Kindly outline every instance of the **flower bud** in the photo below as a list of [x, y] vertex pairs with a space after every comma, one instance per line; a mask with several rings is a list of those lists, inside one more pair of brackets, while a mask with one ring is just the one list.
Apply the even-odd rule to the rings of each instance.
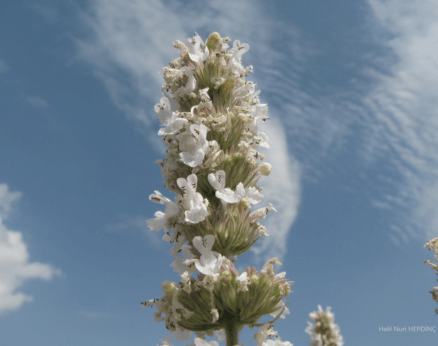
[[270, 173], [272, 169], [272, 165], [268, 163], [261, 163], [258, 165], [258, 169], [259, 173], [265, 176], [268, 176]]
[[210, 51], [214, 51], [219, 43], [221, 39], [220, 35], [216, 32], [215, 32], [211, 34], [210, 35], [207, 41], [207, 44], [206, 44], [209, 50]]
[[164, 292], [166, 296], [173, 296], [173, 295], [179, 288], [177, 284], [173, 282], [169, 281], [164, 281], [162, 284], [162, 289]]

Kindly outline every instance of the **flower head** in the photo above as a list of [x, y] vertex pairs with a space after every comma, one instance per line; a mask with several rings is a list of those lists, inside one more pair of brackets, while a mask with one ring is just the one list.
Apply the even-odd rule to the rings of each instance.
[[311, 338], [308, 343], [312, 346], [343, 346], [344, 342], [338, 325], [334, 323], [334, 314], [330, 311], [331, 307], [327, 307], [325, 312], [319, 304], [318, 306], [318, 311], [313, 312], [309, 314], [309, 317], [313, 319], [316, 322], [313, 324], [308, 321], [308, 326], [305, 331]]

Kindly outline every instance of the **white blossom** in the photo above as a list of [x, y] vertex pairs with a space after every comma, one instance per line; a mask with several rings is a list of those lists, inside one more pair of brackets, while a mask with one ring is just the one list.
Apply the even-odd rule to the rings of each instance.
[[273, 329], [273, 327], [271, 323], [267, 322], [262, 325], [259, 330], [254, 336], [254, 340], [255, 338], [257, 342], [257, 346], [262, 346], [266, 339], [269, 335], [276, 335], [276, 333]]
[[197, 84], [195, 79], [194, 74], [195, 69], [191, 67], [184, 67], [180, 70], [182, 70], [188, 78], [186, 85], [181, 87], [174, 92], [174, 97], [182, 97], [182, 96], [191, 94], [195, 89]]
[[250, 282], [250, 278], [249, 278], [247, 273], [245, 270], [237, 279], [236, 277], [236, 281], [238, 284], [237, 292], [245, 292], [249, 291], [248, 287], [247, 287]]
[[263, 195], [258, 191], [256, 187], [249, 187], [245, 189], [242, 183], [239, 183], [236, 188], [236, 193], [240, 199], [244, 198], [248, 199], [249, 203], [256, 204], [263, 200]]
[[166, 335], [164, 340], [165, 341], [161, 340], [161, 345], [156, 345], [159, 346], [173, 346], [170, 341], [170, 338]]
[[222, 204], [225, 208], [227, 205], [227, 203], [235, 203], [241, 200], [241, 197], [229, 188], [225, 188], [225, 182], [226, 176], [225, 171], [220, 170], [215, 173], [210, 173], [208, 176], [208, 180], [211, 185], [217, 190], [215, 194], [217, 198], [221, 199]]
[[208, 213], [207, 206], [203, 203], [204, 201], [200, 193], [196, 192], [197, 184], [197, 176], [194, 174], [192, 174], [187, 177], [187, 180], [183, 178], [178, 178], [177, 181], [178, 186], [187, 194], [186, 201], [186, 205], [189, 210], [185, 210], [185, 221], [191, 223], [198, 223], [204, 220]]
[[148, 227], [152, 230], [159, 231], [165, 227], [168, 219], [175, 216], [179, 214], [182, 208], [177, 204], [169, 199], [165, 197], [158, 191], [154, 191], [156, 194], [150, 194], [149, 199], [153, 202], [165, 205], [165, 213], [159, 211], [155, 213], [156, 218], [147, 220]]
[[185, 164], [191, 167], [195, 167], [202, 163], [206, 154], [210, 153], [210, 147], [206, 137], [207, 135], [207, 127], [204, 125], [190, 124], [190, 130], [191, 134], [186, 132], [182, 134], [178, 135], [179, 147], [182, 152], [180, 153], [181, 161]]
[[272, 212], [273, 211], [277, 212], [277, 211], [270, 202], [269, 205], [269, 206], [258, 209], [250, 214], [250, 216], [253, 221], [257, 221], [261, 220], [265, 218], [268, 212]]
[[[174, 267], [174, 272], [178, 272], [181, 277], [186, 272], [192, 273], [192, 272], [196, 271], [195, 267], [189, 265], [192, 263], [195, 256], [190, 252], [191, 246], [188, 244], [183, 244], [180, 250], [175, 247], [171, 250], [171, 254], [174, 258], [174, 262], [169, 266]], [[179, 258], [182, 253], [183, 259]]]
[[158, 133], [158, 135], [171, 135], [175, 134], [182, 129], [187, 122], [188, 122], [187, 119], [176, 116], [178, 115], [174, 112], [173, 111], [171, 117], [167, 119], [167, 122], [163, 125], [166, 125], [166, 127], [161, 128]]
[[[283, 301], [281, 301], [276, 305], [277, 310], [270, 314], [271, 316], [276, 317], [277, 317], [280, 312], [281, 312], [280, 318], [285, 319], [286, 317], [286, 315], [290, 314], [290, 310], [288, 309]], [[283, 273], [285, 274], [285, 272], [281, 273], [276, 275], [277, 278], [277, 275], [283, 275], [284, 277]], [[282, 312], [280, 311], [283, 310]]]
[[266, 104], [257, 104], [251, 108], [253, 121], [248, 125], [248, 130], [252, 132], [255, 136], [250, 144], [256, 147], [259, 145], [263, 147], [269, 148], [268, 139], [267, 135], [263, 132], [259, 131], [257, 124], [262, 121], [265, 121], [270, 118], [267, 116], [268, 108]]
[[189, 56], [191, 60], [197, 63], [205, 61], [208, 57], [209, 55], [209, 51], [207, 47], [206, 46], [203, 53], [200, 48], [200, 44], [203, 42], [201, 38], [197, 33], [196, 36], [192, 38], [190, 38], [186, 40], [186, 44], [190, 51]]
[[197, 250], [201, 253], [200, 261], [196, 262], [195, 263], [196, 268], [202, 273], [206, 275], [213, 275], [217, 274], [224, 260], [223, 256], [215, 252], [211, 251], [215, 241], [214, 235], [206, 235], [204, 238], [197, 236], [193, 238], [193, 244]]

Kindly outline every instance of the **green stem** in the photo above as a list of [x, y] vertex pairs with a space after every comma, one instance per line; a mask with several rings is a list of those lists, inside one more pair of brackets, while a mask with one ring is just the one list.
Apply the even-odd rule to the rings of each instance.
[[228, 313], [224, 313], [229, 316], [224, 316], [226, 321], [224, 328], [225, 328], [226, 336], [226, 345], [229, 346], [234, 346], [238, 344], [238, 335], [239, 325], [234, 316]]

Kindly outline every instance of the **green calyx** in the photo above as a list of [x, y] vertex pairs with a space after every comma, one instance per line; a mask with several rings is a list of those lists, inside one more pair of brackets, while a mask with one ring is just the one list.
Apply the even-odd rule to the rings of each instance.
[[230, 205], [224, 210], [221, 205], [218, 209], [211, 209], [211, 213], [207, 216], [205, 220], [197, 224], [192, 224], [184, 223], [183, 228], [184, 234], [191, 244], [194, 237], [199, 236], [203, 237], [210, 234], [215, 236], [215, 241], [212, 250], [219, 253], [228, 258], [239, 255], [245, 252], [259, 239], [258, 232], [258, 223], [251, 223], [250, 210], [240, 210], [240, 203]]
[[[290, 293], [290, 283], [284, 279], [278, 279], [273, 272], [263, 273], [256, 273], [254, 268], [251, 270], [247, 268], [247, 273], [257, 276], [258, 280], [251, 280], [244, 286], [238, 279], [239, 277], [235, 270], [231, 272], [227, 270], [225, 275], [220, 274], [211, 291], [203, 287], [201, 281], [191, 284], [196, 287], [189, 293], [183, 290], [179, 290], [177, 298], [179, 302], [186, 309], [194, 312], [187, 318], [182, 318], [177, 324], [184, 328], [193, 331], [221, 330], [228, 327], [232, 324], [241, 328], [245, 325], [254, 325], [262, 316], [277, 312], [282, 299]], [[213, 323], [211, 311], [213, 307], [217, 310], [219, 318]], [[285, 285], [289, 289], [283, 289]]]

